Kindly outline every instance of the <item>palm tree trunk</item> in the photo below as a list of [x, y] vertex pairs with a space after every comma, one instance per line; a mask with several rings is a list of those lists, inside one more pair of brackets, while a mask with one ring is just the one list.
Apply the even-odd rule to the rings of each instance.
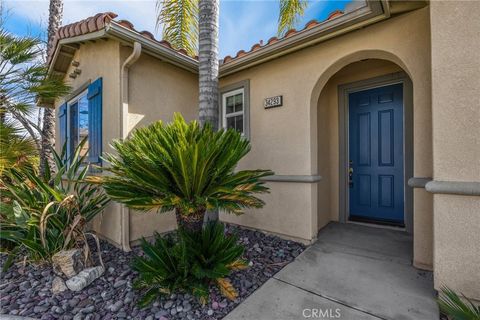
[[[40, 173], [42, 177], [45, 172], [45, 168], [47, 161], [52, 171], [54, 168], [54, 160], [52, 151], [54, 146], [55, 132], [55, 110], [48, 107], [44, 109], [43, 120], [43, 126], [41, 134], [42, 142], [41, 140], [40, 161]], [[52, 54], [53, 46], [53, 40], [56, 32], [62, 23], [63, 11], [63, 0], [50, 0], [49, 15], [48, 36], [47, 55]]]
[[190, 232], [200, 232], [202, 229], [206, 212], [205, 208], [201, 208], [195, 212], [187, 215], [183, 213], [178, 207], [175, 211], [176, 216], [177, 224], [179, 228]]
[[50, 0], [49, 13], [48, 37], [47, 54], [50, 54], [53, 49], [53, 41], [55, 34], [61, 25], [63, 16], [63, 0]]
[[218, 54], [218, 40], [219, 18], [219, 0], [199, 0], [199, 119], [202, 124], [209, 123], [216, 129], [218, 128], [218, 117], [219, 113], [218, 104], [218, 73], [219, 69]]
[[[218, 59], [219, 19], [219, 0], [199, 0], [199, 119], [201, 124], [210, 123], [216, 131], [219, 125], [218, 83], [219, 63]], [[218, 220], [218, 211], [207, 212], [206, 220]]]

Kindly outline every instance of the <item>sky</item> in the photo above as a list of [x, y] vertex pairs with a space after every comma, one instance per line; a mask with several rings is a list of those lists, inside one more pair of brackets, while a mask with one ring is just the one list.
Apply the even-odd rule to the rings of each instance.
[[[220, 58], [229, 55], [235, 55], [238, 50], [249, 50], [253, 44], [261, 40], [265, 42], [271, 37], [276, 35], [279, 9], [279, 0], [220, 0], [220, 36], [219, 40]], [[155, 7], [155, 0], [64, 0], [64, 12], [63, 25], [78, 21], [101, 12], [111, 11], [118, 14], [117, 19], [126, 19], [133, 23], [137, 30], [147, 30], [155, 34], [157, 39], [161, 39], [161, 31], [155, 31], [156, 12]], [[48, 0], [0, 0], [3, 10], [4, 26], [10, 32], [18, 35], [45, 36], [48, 22]], [[346, 0], [337, 1], [315, 0], [310, 1], [304, 15], [298, 22], [297, 28], [301, 28], [307, 22], [313, 19], [322, 20], [326, 19], [329, 13], [337, 9], [343, 10], [350, 1]]]

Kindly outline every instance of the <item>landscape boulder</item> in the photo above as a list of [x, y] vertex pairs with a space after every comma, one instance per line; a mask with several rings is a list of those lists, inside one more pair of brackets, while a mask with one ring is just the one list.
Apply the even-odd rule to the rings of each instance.
[[69, 250], [63, 250], [53, 255], [52, 259], [53, 269], [56, 274], [63, 274], [69, 278], [74, 276], [84, 269], [85, 265], [84, 264], [84, 257], [80, 249], [73, 249]]
[[70, 290], [75, 291], [79, 291], [81, 290], [90, 284], [104, 273], [104, 269], [101, 265], [96, 267], [88, 268], [82, 271], [68, 280], [66, 281], [66, 285]]

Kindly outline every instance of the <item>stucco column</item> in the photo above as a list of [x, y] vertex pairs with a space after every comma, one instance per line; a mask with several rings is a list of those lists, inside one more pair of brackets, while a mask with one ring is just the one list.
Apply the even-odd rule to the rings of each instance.
[[[445, 185], [461, 189], [463, 185], [474, 186], [480, 184], [480, 35], [480, 1], [431, 1], [432, 95], [434, 180], [449, 182]], [[434, 267], [435, 285], [437, 289], [444, 285], [480, 301], [480, 197], [434, 192]]]

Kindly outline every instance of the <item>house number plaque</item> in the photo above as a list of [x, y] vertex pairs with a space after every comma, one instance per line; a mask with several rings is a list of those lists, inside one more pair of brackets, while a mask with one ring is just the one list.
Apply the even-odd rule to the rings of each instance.
[[264, 108], [267, 109], [272, 108], [279, 107], [283, 105], [283, 96], [281, 95], [277, 95], [279, 96], [270, 97], [265, 99], [264, 102]]

